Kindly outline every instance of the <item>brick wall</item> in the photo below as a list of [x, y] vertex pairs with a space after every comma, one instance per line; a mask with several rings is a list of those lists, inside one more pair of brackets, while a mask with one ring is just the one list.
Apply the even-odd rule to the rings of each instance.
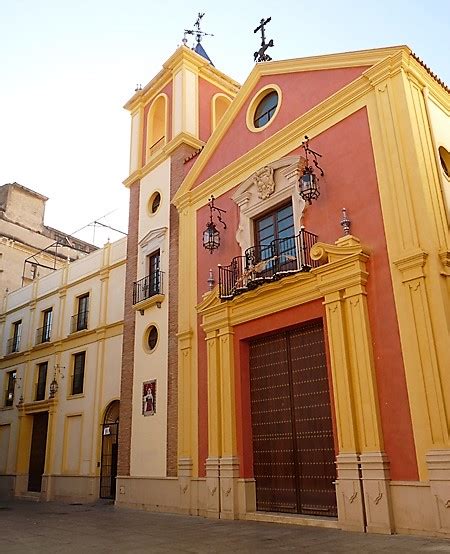
[[125, 288], [124, 317], [121, 381], [118, 460], [118, 475], [123, 476], [130, 474], [130, 461], [132, 418], [133, 386], [134, 351], [135, 325], [135, 310], [133, 309], [132, 298], [133, 285], [137, 277], [138, 230], [139, 214], [139, 202], [140, 182], [136, 181], [130, 187], [129, 220], [127, 248], [127, 258]]
[[[177, 476], [177, 451], [178, 429], [178, 341], [177, 337], [178, 327], [178, 272], [179, 242], [178, 238], [179, 230], [179, 218], [176, 206], [170, 205], [170, 214], [169, 255], [169, 265], [170, 269], [169, 280], [168, 347], [168, 374], [167, 451], [167, 476]], [[193, 148], [187, 145], [182, 145], [172, 153], [171, 162], [171, 179], [170, 194], [172, 199], [184, 179], [186, 168], [183, 160], [194, 152]]]

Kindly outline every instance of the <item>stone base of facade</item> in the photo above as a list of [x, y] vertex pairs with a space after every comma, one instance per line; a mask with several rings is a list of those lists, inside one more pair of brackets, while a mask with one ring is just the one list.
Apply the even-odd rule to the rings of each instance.
[[28, 474], [18, 474], [15, 479], [14, 494], [15, 498], [34, 499], [41, 501], [63, 501], [90, 503], [97, 501], [99, 498], [99, 490], [100, 480], [98, 476], [60, 475], [43, 475], [41, 489], [41, 493], [30, 493], [28, 490]]
[[14, 475], [0, 475], [0, 499], [8, 499], [14, 497], [15, 486], [16, 476]]
[[[234, 460], [225, 461], [226, 469], [222, 461], [209, 459], [207, 465], [207, 478], [191, 478], [187, 476], [176, 478], [118, 477], [116, 506], [159, 512], [181, 513], [205, 517], [225, 519], [242, 519], [336, 528], [373, 533], [392, 533], [450, 537], [450, 532], [445, 529], [441, 512], [440, 520], [436, 519], [435, 507], [437, 500], [433, 492], [434, 483], [387, 481], [385, 457], [372, 453], [356, 460], [346, 456], [338, 458], [339, 467], [337, 486], [338, 518], [322, 518], [288, 514], [271, 514], [256, 511], [256, 497], [255, 480], [236, 478]], [[227, 474], [219, 478], [221, 468]]]

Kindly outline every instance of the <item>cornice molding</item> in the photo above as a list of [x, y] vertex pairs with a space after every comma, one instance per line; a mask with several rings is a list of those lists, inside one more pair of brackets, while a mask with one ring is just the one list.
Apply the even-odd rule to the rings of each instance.
[[131, 174], [123, 181], [123, 185], [127, 188], [130, 188], [135, 182], [140, 180], [163, 162], [179, 147], [183, 144], [190, 146], [195, 150], [203, 148], [205, 144], [204, 142], [187, 132], [182, 132], [170, 141], [160, 150], [152, 156], [145, 166], [135, 171]]
[[323, 298], [328, 295], [341, 292], [347, 298], [357, 294], [366, 294], [365, 287], [368, 277], [366, 266], [369, 257], [367, 249], [354, 235], [340, 238], [335, 244], [317, 243], [311, 250], [312, 259], [322, 260], [324, 264], [306, 273], [296, 273], [274, 282], [268, 283], [225, 302], [220, 301], [218, 286], [203, 296], [203, 300], [196, 306], [197, 313], [203, 317], [202, 327], [207, 334], [225, 327], [236, 325], [315, 300]]

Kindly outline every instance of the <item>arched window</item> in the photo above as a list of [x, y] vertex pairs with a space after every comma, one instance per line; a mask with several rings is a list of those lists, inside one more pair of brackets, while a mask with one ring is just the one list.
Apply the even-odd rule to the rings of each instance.
[[153, 154], [161, 149], [165, 145], [167, 140], [166, 133], [166, 95], [161, 95], [155, 99], [148, 112], [147, 121], [147, 159], [149, 159]]
[[226, 96], [221, 94], [218, 94], [213, 97], [212, 104], [212, 131], [217, 127], [220, 121], [231, 103], [231, 99]]

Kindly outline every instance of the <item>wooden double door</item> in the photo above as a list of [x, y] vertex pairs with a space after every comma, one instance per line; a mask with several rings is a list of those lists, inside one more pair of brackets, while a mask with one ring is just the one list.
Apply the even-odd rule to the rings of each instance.
[[250, 342], [250, 378], [254, 476], [256, 483], [256, 502], [258, 511], [297, 513], [309, 515], [337, 516], [335, 482], [336, 477], [335, 456], [329, 387], [326, 363], [323, 327], [322, 321], [315, 321], [295, 329], [255, 339]]

